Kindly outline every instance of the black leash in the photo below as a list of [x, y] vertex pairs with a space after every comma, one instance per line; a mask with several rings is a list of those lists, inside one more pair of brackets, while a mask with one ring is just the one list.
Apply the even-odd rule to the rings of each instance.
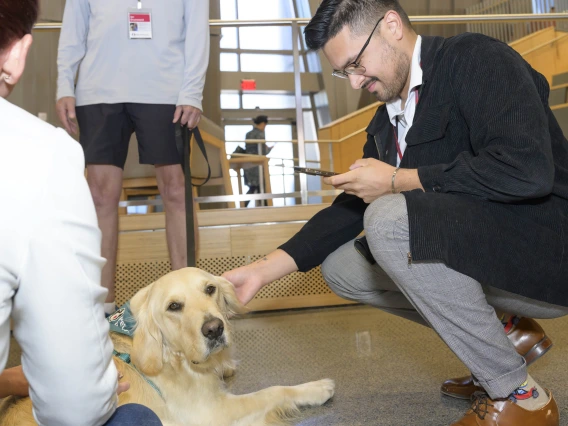
[[201, 151], [207, 163], [208, 168], [208, 172], [207, 176], [201, 184], [193, 185], [198, 187], [203, 185], [208, 182], [211, 176], [211, 170], [209, 162], [202, 137], [198, 128], [190, 129], [185, 125], [181, 127], [181, 134], [183, 145], [183, 169], [185, 176], [185, 198], [186, 220], [187, 252], [187, 266], [192, 267], [196, 267], [196, 261], [195, 242], [196, 237], [194, 227], [194, 215], [192, 185], [192, 179], [190, 163], [191, 147], [191, 137], [194, 136], [197, 144]]

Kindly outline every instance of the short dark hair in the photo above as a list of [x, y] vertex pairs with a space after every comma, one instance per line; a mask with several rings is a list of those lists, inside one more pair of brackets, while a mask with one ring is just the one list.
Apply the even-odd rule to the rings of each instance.
[[304, 29], [306, 43], [309, 49], [315, 51], [324, 47], [327, 42], [338, 34], [346, 25], [357, 35], [361, 35], [366, 34], [371, 31], [379, 18], [390, 10], [396, 11], [402, 19], [403, 24], [409, 28], [412, 28], [409, 18], [397, 0], [323, 0], [317, 10], [315, 15]]
[[23, 37], [27, 34], [30, 34], [37, 19], [39, 11], [39, 7], [38, 0], [0, 0], [0, 52], [7, 48], [13, 42]]
[[253, 122], [258, 125], [259, 124], [264, 123], [268, 123], [268, 117], [265, 115], [260, 115], [253, 119]]

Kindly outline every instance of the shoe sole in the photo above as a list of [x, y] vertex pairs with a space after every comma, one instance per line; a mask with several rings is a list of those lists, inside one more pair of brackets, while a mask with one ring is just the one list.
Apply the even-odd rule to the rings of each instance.
[[527, 366], [530, 365], [545, 354], [552, 348], [553, 344], [549, 337], [545, 336], [541, 341], [536, 344], [525, 354], [522, 356], [526, 359]]
[[[441, 390], [441, 393], [446, 396], [456, 399], [465, 400], [471, 400], [471, 395], [467, 396], [463, 394], [456, 394], [444, 391], [445, 390]], [[482, 387], [478, 390], [483, 391]]]
[[[525, 359], [527, 366], [531, 365], [533, 363], [548, 352], [552, 348], [553, 344], [549, 337], [545, 336], [541, 341], [536, 344], [526, 353], [522, 355]], [[471, 395], [458, 394], [447, 392], [441, 389], [441, 393], [446, 396], [451, 397], [456, 399], [469, 400], [471, 399]], [[483, 389], [481, 388], [478, 390], [483, 391]]]

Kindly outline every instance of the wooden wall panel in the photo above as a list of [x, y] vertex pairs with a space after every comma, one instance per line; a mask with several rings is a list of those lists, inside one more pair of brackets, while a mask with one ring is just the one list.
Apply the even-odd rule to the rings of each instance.
[[554, 27], [549, 27], [545, 29], [531, 34], [527, 36], [513, 42], [509, 44], [511, 47], [521, 54], [527, 51], [555, 38], [556, 34]]
[[148, 232], [141, 232], [123, 233], [119, 234], [117, 263], [144, 262], [161, 261], [169, 259], [168, 251], [165, 234], [165, 231], [150, 231]]
[[551, 85], [553, 75], [568, 72], [568, 33], [565, 33], [557, 31], [554, 38], [550, 40], [556, 39], [558, 41], [546, 43], [546, 41], [539, 45], [535, 46], [533, 52], [529, 49], [523, 57], [533, 68], [545, 76]]
[[302, 228], [303, 223], [292, 223], [290, 224], [254, 225], [246, 226], [236, 226], [231, 228], [231, 251], [233, 257], [255, 255], [263, 255], [269, 253], [285, 242]]
[[[200, 228], [200, 250], [197, 266], [215, 275], [221, 275], [226, 271], [254, 262], [275, 249], [292, 236], [303, 226], [303, 222], [289, 223], [284, 222], [273, 224], [239, 225], [204, 227]], [[123, 232], [119, 235], [119, 249], [116, 278], [116, 288], [117, 302], [121, 304], [128, 300], [139, 290], [170, 271], [165, 232], [160, 231], [145, 231]], [[248, 306], [252, 311], [340, 305], [353, 303], [340, 298], [333, 293], [323, 280], [320, 268], [315, 268], [307, 273], [296, 272], [272, 283], [262, 289]], [[275, 212], [283, 208], [272, 208]], [[154, 217], [152, 223], [157, 223]]]
[[198, 254], [199, 258], [232, 257], [231, 242], [231, 231], [230, 227], [221, 227], [219, 228], [201, 228], [199, 231], [199, 252]]
[[362, 132], [346, 140], [339, 145], [340, 151], [340, 165], [339, 169], [345, 171], [349, 171], [349, 166], [359, 159], [361, 159], [363, 155], [363, 147], [367, 140], [367, 132]]

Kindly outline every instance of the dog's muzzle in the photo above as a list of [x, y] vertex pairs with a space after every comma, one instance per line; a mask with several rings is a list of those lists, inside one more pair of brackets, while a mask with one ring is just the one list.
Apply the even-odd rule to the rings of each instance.
[[204, 337], [211, 341], [219, 340], [223, 335], [224, 329], [224, 325], [222, 320], [218, 318], [214, 318], [205, 322], [202, 327], [201, 331]]

